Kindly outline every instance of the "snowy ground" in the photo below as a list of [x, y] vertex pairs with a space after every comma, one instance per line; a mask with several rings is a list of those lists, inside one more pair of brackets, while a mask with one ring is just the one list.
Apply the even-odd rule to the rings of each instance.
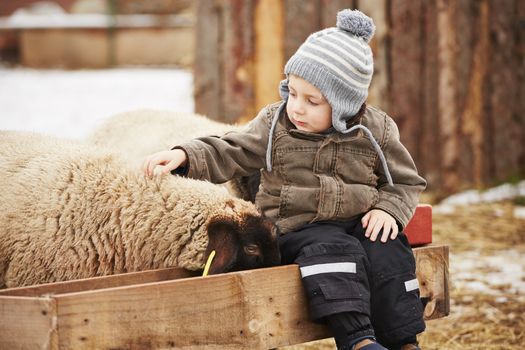
[[[479, 190], [473, 189], [454, 194], [440, 202], [438, 206], [434, 206], [433, 211], [434, 213], [449, 214], [454, 213], [457, 207], [460, 206], [473, 205], [483, 203], [489, 203], [514, 199], [518, 197], [525, 197], [525, 179], [515, 184], [506, 183], [486, 190]], [[517, 206], [514, 210], [513, 214], [515, 218], [525, 219], [525, 207], [521, 206]]]
[[515, 296], [524, 303], [525, 301], [525, 259], [523, 247], [499, 251], [495, 254], [485, 255], [476, 250], [458, 253], [451, 252], [450, 257], [450, 265], [449, 267], [452, 287], [464, 291], [477, 292], [494, 296], [497, 302], [507, 302], [506, 295], [510, 294]]
[[193, 96], [193, 78], [190, 72], [172, 69], [119, 69], [68, 71], [54, 70], [10, 69], [0, 68], [0, 129], [34, 131], [69, 138], [83, 138], [106, 118], [117, 113], [142, 108], [146, 108], [194, 112]]

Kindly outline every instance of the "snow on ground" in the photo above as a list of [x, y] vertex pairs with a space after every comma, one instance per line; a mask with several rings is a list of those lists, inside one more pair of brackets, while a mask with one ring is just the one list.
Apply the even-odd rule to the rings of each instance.
[[465, 290], [478, 292], [502, 298], [510, 294], [518, 296], [525, 302], [525, 256], [522, 249], [509, 249], [500, 251], [493, 255], [484, 255], [477, 251], [468, 251], [457, 254], [452, 251], [450, 255], [450, 280], [454, 288], [461, 290]]
[[[443, 200], [437, 205], [433, 206], [433, 212], [443, 214], [451, 214], [456, 211], [456, 207], [484, 203], [489, 203], [507, 200], [511, 200], [518, 197], [525, 197], [525, 179], [515, 184], [506, 183], [486, 190], [480, 190], [472, 189], [451, 195]], [[516, 206], [513, 213], [514, 217], [518, 219], [525, 219], [525, 206]]]
[[193, 91], [193, 78], [191, 72], [173, 69], [118, 69], [69, 71], [57, 70], [10, 69], [0, 68], [0, 129], [34, 131], [63, 137], [79, 139], [85, 137], [106, 118], [117, 113], [142, 108], [173, 110], [184, 112], [194, 112]]
[[515, 184], [506, 183], [483, 191], [473, 189], [454, 194], [440, 202], [440, 206], [445, 210], [450, 206], [475, 204], [499, 201], [511, 199], [522, 196], [525, 196], [525, 179]]

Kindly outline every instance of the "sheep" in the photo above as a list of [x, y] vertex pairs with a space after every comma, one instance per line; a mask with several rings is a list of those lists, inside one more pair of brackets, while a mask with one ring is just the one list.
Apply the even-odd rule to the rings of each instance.
[[[137, 110], [114, 115], [97, 127], [93, 133], [88, 137], [87, 142], [120, 152], [126, 157], [131, 165], [136, 166], [148, 155], [158, 151], [170, 149], [174, 146], [198, 137], [213, 135], [221, 135], [231, 131], [241, 130], [242, 126], [217, 122], [198, 114], [153, 110]], [[260, 173], [253, 176], [235, 178], [225, 184], [228, 191], [237, 197], [254, 202], [260, 179]]]
[[13, 287], [176, 266], [190, 270], [202, 270], [206, 258], [214, 249], [217, 253], [210, 270], [210, 274], [277, 265], [280, 261], [275, 228], [271, 222], [261, 216], [253, 204], [232, 196], [223, 188], [207, 182], [168, 175], [149, 178], [138, 171], [126, 166], [126, 161], [118, 155], [83, 143], [36, 134], [11, 131], [0, 131], [0, 247], [0, 287]]

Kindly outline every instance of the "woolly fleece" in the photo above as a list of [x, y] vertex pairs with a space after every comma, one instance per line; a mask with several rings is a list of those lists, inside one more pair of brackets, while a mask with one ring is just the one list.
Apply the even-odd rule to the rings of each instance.
[[[117, 114], [109, 118], [99, 126], [95, 130], [87, 139], [88, 143], [121, 153], [128, 161], [131, 166], [139, 167], [142, 160], [147, 156], [156, 152], [170, 149], [178, 145], [199, 137], [214, 135], [220, 136], [228, 132], [242, 129], [242, 125], [221, 123], [198, 114], [144, 109]], [[249, 191], [239, 179], [233, 179], [224, 185], [232, 195], [245, 199], [250, 199]]]
[[0, 131], [0, 236], [0, 286], [12, 287], [175, 266], [193, 270], [202, 269], [207, 245], [206, 225], [211, 217], [221, 217], [241, 224], [247, 216], [260, 216], [253, 204], [233, 197], [222, 188], [210, 183], [172, 176], [148, 178], [136, 171], [126, 167], [126, 162], [119, 156], [79, 143], [28, 133]]

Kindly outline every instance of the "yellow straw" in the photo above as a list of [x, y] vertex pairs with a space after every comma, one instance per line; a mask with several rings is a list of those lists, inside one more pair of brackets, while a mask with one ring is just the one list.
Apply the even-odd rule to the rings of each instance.
[[212, 251], [209, 256], [205, 265], [205, 266], [202, 277], [203, 276], [207, 276], [208, 274], [209, 269], [211, 265], [216, 252], [214, 251], [216, 250], [212, 250]]

